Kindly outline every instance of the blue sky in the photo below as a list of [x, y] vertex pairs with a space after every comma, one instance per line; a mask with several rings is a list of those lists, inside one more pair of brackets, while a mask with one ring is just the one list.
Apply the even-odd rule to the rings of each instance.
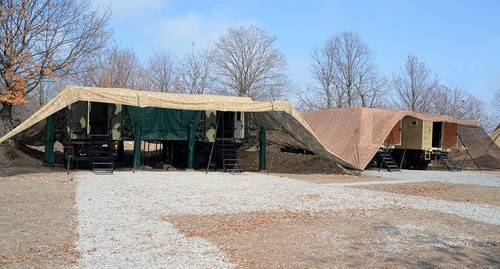
[[445, 85], [452, 87], [459, 86], [488, 103], [500, 86], [500, 0], [453, 1], [438, 0], [432, 1], [400, 1], [396, 0], [350, 1], [339, 0], [335, 1], [250, 1], [221, 1], [129, 0], [93, 0], [95, 5], [110, 6], [112, 10], [110, 26], [114, 30], [113, 37], [118, 43], [135, 50], [144, 63], [154, 50], [166, 50], [179, 57], [190, 51], [193, 43], [199, 48], [207, 47], [230, 27], [254, 24], [267, 30], [269, 34], [278, 37], [277, 46], [287, 59], [289, 66], [288, 72], [293, 80], [301, 85], [311, 83], [309, 70], [311, 63], [311, 53], [314, 46], [323, 44], [326, 39], [339, 32], [350, 31], [357, 32], [375, 54], [375, 62], [383, 74], [389, 78], [404, 65], [407, 55], [411, 53], [427, 64]]

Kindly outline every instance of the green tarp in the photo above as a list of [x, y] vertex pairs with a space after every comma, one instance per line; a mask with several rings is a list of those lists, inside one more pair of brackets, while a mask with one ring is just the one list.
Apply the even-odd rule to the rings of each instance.
[[[188, 141], [188, 127], [192, 122], [195, 126], [203, 115], [201, 111], [181, 110], [160, 108], [148, 107], [144, 108], [129, 106], [123, 106], [123, 113], [124, 117], [123, 126], [124, 130], [130, 130], [132, 123], [138, 122], [142, 122], [141, 129], [142, 140], [175, 140]], [[122, 132], [126, 139], [132, 139], [125, 134]]]
[[55, 130], [55, 115], [53, 114], [47, 118], [46, 129], [45, 149], [44, 156], [44, 160], [43, 165], [46, 166], [52, 166], [54, 162], [54, 152]]

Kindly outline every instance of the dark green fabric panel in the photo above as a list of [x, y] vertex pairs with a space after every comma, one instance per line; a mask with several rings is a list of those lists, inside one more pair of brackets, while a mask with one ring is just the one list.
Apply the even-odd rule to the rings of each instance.
[[54, 162], [54, 153], [55, 131], [55, 114], [53, 114], [46, 118], [46, 130], [45, 145], [44, 160], [43, 165], [46, 166], [52, 166]]
[[[140, 121], [142, 122], [142, 127], [141, 131], [143, 140], [175, 140], [188, 141], [188, 133], [189, 125], [192, 123], [196, 124], [202, 115], [203, 115], [201, 111], [180, 110], [173, 109], [157, 108], [150, 107], [144, 108], [128, 106], [124, 109], [129, 110], [125, 113], [130, 119], [128, 125]], [[126, 128], [127, 122], [124, 123], [124, 128]]]

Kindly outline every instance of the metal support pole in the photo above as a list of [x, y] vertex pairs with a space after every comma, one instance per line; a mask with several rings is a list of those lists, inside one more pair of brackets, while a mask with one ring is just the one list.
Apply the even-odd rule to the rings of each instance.
[[133, 170], [138, 169], [141, 167], [141, 151], [142, 131], [142, 121], [136, 121], [134, 125], [135, 125], [134, 142], [134, 163], [133, 167], [135, 169]]
[[187, 169], [193, 169], [194, 156], [195, 136], [195, 127], [194, 123], [190, 123], [188, 129], [188, 154], [187, 165]]
[[259, 152], [259, 170], [261, 171], [266, 170], [266, 130], [262, 125], [260, 128], [260, 134], [259, 139], [260, 137], [259, 144], [260, 145]]
[[219, 123], [220, 118], [219, 115], [221, 114], [216, 114], [216, 123], [214, 139], [213, 144], [212, 142], [209, 158], [207, 165], [206, 172], [207, 175], [210, 166], [211, 160], [212, 162], [213, 153], [216, 141], [217, 141], [217, 135]]

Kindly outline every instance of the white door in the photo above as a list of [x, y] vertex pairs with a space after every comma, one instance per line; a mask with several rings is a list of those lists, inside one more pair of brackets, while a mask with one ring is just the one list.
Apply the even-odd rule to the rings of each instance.
[[235, 118], [234, 125], [234, 138], [239, 139], [243, 139], [244, 137], [244, 112], [235, 112], [235, 115], [234, 120]]

